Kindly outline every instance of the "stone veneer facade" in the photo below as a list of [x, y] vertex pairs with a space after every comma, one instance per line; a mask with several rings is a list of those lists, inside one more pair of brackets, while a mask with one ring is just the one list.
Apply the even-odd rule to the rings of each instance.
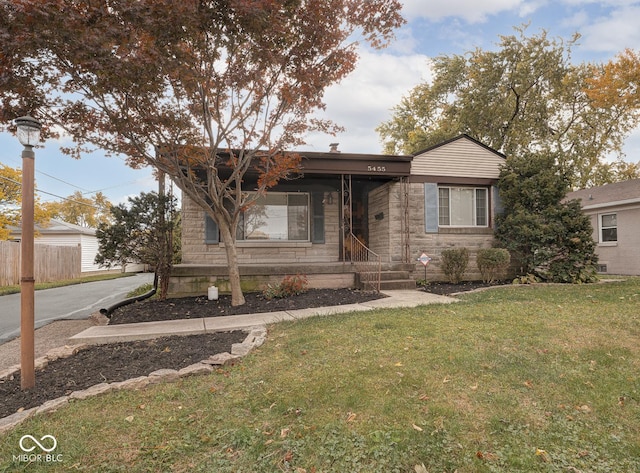
[[[420, 183], [409, 183], [408, 235], [402, 231], [404, 212], [401, 202], [402, 188], [400, 182], [390, 182], [371, 191], [369, 198], [369, 232], [370, 248], [381, 256], [383, 262], [403, 262], [403, 248], [409, 238], [409, 263], [415, 264], [414, 279], [424, 279], [424, 266], [416, 260], [424, 252], [432, 258], [427, 268], [427, 280], [440, 281], [445, 279], [444, 273], [439, 269], [442, 250], [452, 248], [466, 247], [470, 253], [470, 260], [465, 276], [468, 281], [482, 278], [476, 266], [476, 254], [478, 249], [492, 247], [494, 240], [492, 228], [439, 229], [437, 233], [425, 233], [424, 185]], [[383, 218], [378, 220], [375, 216], [383, 213]]]
[[[453, 139], [418, 153], [409, 160], [403, 157], [328, 154], [316, 157], [314, 172], [295, 182], [296, 190], [306, 192], [312, 189], [318, 192], [318, 176], [339, 182], [340, 176], [351, 176], [363, 183], [371, 184], [369, 194], [361, 202], [367, 202], [368, 244], [370, 249], [380, 255], [383, 269], [398, 269], [393, 266], [412, 267], [414, 280], [425, 278], [425, 269], [417, 258], [424, 252], [432, 258], [426, 272], [427, 280], [445, 280], [440, 264], [442, 250], [465, 247], [470, 251], [470, 260], [464, 279], [471, 280], [481, 278], [475, 260], [478, 249], [492, 247], [497, 197], [495, 186], [505, 157], [464, 134]], [[350, 262], [341, 262], [340, 190], [324, 191], [324, 243], [305, 242], [241, 241], [236, 243], [241, 275], [246, 290], [258, 290], [266, 284], [280, 282], [284, 276], [298, 273], [308, 275], [311, 287], [352, 287], [355, 282], [355, 271]], [[170, 292], [175, 295], [205, 293], [208, 285], [215, 284], [225, 291], [226, 255], [223, 243], [208, 244], [205, 240], [205, 212], [185, 196], [183, 203], [182, 264], [174, 269]], [[429, 208], [434, 204], [430, 194], [440, 186], [479, 186], [487, 189], [489, 213], [488, 227], [439, 227], [430, 209], [428, 226], [425, 211], [425, 187], [429, 187]]]

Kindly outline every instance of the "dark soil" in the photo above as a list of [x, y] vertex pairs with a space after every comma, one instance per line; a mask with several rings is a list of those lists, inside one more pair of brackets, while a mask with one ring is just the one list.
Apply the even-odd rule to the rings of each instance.
[[[147, 341], [108, 344], [89, 347], [68, 358], [56, 360], [43, 369], [36, 372], [36, 388], [26, 391], [21, 390], [19, 373], [9, 379], [0, 379], [0, 418], [13, 414], [20, 408], [27, 409], [38, 406], [47, 401], [102, 383], [118, 382], [148, 374], [162, 368], [179, 369], [207, 358], [217, 353], [230, 352], [232, 344], [242, 342], [247, 334], [243, 331], [181, 337], [170, 337]], [[117, 309], [112, 315], [110, 324], [115, 324], [195, 318], [265, 312], [357, 303], [384, 297], [379, 294], [348, 289], [312, 289], [303, 294], [283, 299], [266, 300], [261, 294], [245, 294], [246, 304], [232, 308], [230, 297], [223, 295], [216, 301], [210, 301], [205, 297], [180, 298], [163, 301], [149, 300], [136, 303]]]
[[498, 281], [491, 283], [484, 283], [480, 281], [465, 281], [457, 284], [447, 283], [445, 282], [429, 283], [421, 289], [430, 293], [442, 295], [450, 295], [462, 292], [466, 292], [482, 288], [494, 287], [498, 285], [510, 284], [506, 281]]
[[347, 289], [310, 289], [304, 293], [286, 298], [276, 298], [268, 300], [260, 293], [251, 293], [245, 294], [246, 303], [241, 306], [231, 306], [231, 298], [227, 295], [221, 295], [218, 300], [209, 301], [207, 297], [193, 297], [169, 299], [164, 301], [148, 300], [136, 303], [116, 309], [112, 315], [109, 324], [113, 325], [117, 324], [199, 318], [280, 311], [359, 303], [384, 297], [377, 293]]
[[[21, 390], [19, 373], [8, 379], [0, 379], [0, 418], [10, 415], [22, 408], [27, 409], [38, 406], [47, 401], [102, 383], [116, 382], [146, 375], [161, 368], [180, 369], [217, 353], [231, 351], [231, 344], [242, 342], [246, 336], [245, 331], [236, 331], [184, 337], [168, 337], [147, 341], [116, 343], [89, 347], [68, 358], [56, 360], [36, 372], [36, 388], [26, 391]], [[312, 289], [303, 294], [287, 298], [267, 300], [260, 294], [246, 294], [246, 305], [232, 308], [230, 297], [223, 295], [216, 301], [210, 301], [205, 297], [178, 298], [164, 301], [150, 300], [135, 303], [118, 309], [113, 313], [109, 324], [116, 324], [208, 317], [287, 310], [358, 303], [385, 297], [378, 294], [348, 289]], [[430, 283], [424, 290], [438, 294], [450, 294], [490, 286], [482, 283], [463, 283], [456, 285], [441, 283]]]
[[230, 351], [233, 343], [241, 343], [248, 334], [243, 331], [235, 331], [182, 337], [176, 336], [143, 341], [117, 343], [91, 346], [70, 357], [50, 362], [44, 369], [36, 371], [36, 387], [30, 390], [22, 391], [20, 385], [20, 372], [10, 378], [0, 380], [0, 418], [13, 414], [20, 408], [27, 409], [38, 406], [47, 401], [102, 383], [111, 383], [147, 375], [156, 370], [164, 368], [177, 370], [206, 359], [215, 354]]

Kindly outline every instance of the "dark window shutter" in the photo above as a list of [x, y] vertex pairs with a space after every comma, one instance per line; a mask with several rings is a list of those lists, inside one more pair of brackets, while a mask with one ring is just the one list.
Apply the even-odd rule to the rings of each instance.
[[425, 195], [425, 233], [438, 233], [438, 186], [434, 183], [425, 183], [424, 187]]
[[311, 198], [311, 214], [312, 228], [311, 243], [324, 244], [325, 242], [324, 207], [324, 192], [313, 192]]
[[219, 229], [217, 224], [209, 215], [205, 213], [205, 243], [210, 244], [219, 244]]
[[493, 207], [496, 215], [502, 214], [504, 212], [504, 208], [501, 197], [500, 198], [499, 190], [497, 186], [492, 186]]

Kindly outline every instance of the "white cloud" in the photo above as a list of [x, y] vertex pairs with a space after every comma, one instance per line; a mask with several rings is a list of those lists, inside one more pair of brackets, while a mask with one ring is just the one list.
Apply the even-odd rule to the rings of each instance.
[[486, 21], [487, 17], [498, 13], [511, 10], [520, 12], [536, 2], [526, 2], [523, 0], [452, 0], [436, 2], [428, 2], [428, 4], [422, 0], [403, 0], [403, 12], [407, 19], [423, 18], [435, 21], [448, 17], [458, 17], [462, 18], [469, 23], [480, 23]]
[[634, 162], [640, 162], [640, 127], [631, 132], [631, 133], [625, 142], [623, 150], [625, 161]]
[[619, 52], [627, 48], [632, 48], [636, 49], [640, 48], [640, 31], [637, 26], [637, 19], [640, 15], [640, 6], [629, 6], [618, 9], [614, 9], [607, 17], [592, 18], [592, 23], [581, 30], [583, 37], [581, 42], [584, 48], [592, 51], [609, 52]]
[[330, 142], [340, 142], [340, 150], [344, 152], [363, 153], [380, 153], [381, 147], [375, 128], [383, 122], [391, 118], [391, 111], [412, 88], [430, 78], [429, 57], [420, 54], [406, 55], [394, 55], [379, 52], [363, 51], [355, 71], [340, 83], [327, 90], [324, 98], [327, 105], [326, 111], [320, 115], [345, 128], [345, 132], [336, 137], [314, 133], [307, 137], [307, 145], [304, 149], [316, 151], [328, 151]]

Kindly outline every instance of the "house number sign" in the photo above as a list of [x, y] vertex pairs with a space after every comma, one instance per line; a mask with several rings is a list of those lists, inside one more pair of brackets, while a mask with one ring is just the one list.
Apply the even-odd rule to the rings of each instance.
[[422, 253], [418, 259], [425, 267], [428, 265], [431, 260], [431, 259], [426, 253]]
[[372, 165], [368, 165], [367, 167], [367, 171], [370, 172], [386, 172], [386, 166], [380, 166]]

